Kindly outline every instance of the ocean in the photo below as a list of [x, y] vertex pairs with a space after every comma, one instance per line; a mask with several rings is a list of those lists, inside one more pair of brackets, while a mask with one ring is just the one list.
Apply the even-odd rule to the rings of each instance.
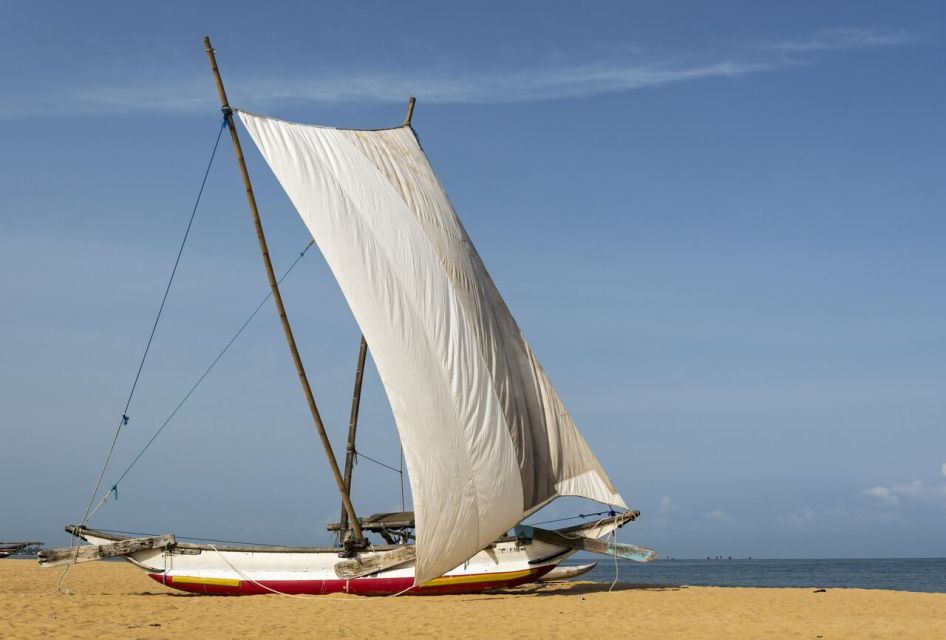
[[[703, 586], [842, 588], [884, 589], [923, 592], [946, 592], [946, 558], [911, 558], [907, 559], [848, 559], [774, 560], [770, 559], [696, 560], [658, 560], [645, 564], [617, 561], [618, 582], [655, 586], [680, 585]], [[574, 565], [598, 562], [594, 570], [577, 579], [608, 583], [615, 579], [615, 564], [613, 560], [587, 557], [579, 559], [572, 558], [562, 564]]]

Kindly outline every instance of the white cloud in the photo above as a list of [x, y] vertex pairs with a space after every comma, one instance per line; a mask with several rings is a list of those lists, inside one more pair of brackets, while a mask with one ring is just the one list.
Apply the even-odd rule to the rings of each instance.
[[[741, 51], [740, 59], [728, 59], [724, 56], [685, 63], [680, 56], [641, 62], [639, 53], [620, 52], [590, 63], [492, 72], [433, 71], [421, 69], [411, 74], [356, 71], [338, 72], [332, 75], [232, 77], [235, 105], [250, 108], [267, 108], [280, 103], [403, 102], [410, 94], [426, 104], [505, 103], [576, 98], [655, 87], [703, 79], [721, 78], [730, 79], [793, 66], [786, 54], [892, 46], [917, 40], [908, 32], [860, 28], [821, 30], [805, 38], [764, 43]], [[192, 113], [216, 109], [216, 98], [203, 75], [170, 80], [152, 80], [144, 84], [70, 87], [61, 83], [48, 94], [10, 95], [0, 96], [0, 120], [64, 114], [114, 114], [139, 112]]]
[[731, 523], [734, 519], [732, 515], [725, 512], [721, 510], [714, 510], [706, 514], [707, 519], [717, 522], [724, 523]]
[[862, 495], [875, 500], [884, 506], [893, 506], [899, 504], [900, 500], [899, 496], [895, 495], [890, 489], [882, 486], [876, 486], [872, 488], [863, 490]]
[[658, 527], [663, 528], [669, 526], [672, 516], [679, 511], [679, 505], [675, 504], [668, 495], [662, 495], [659, 501], [655, 519], [655, 523]]
[[907, 44], [918, 41], [917, 36], [904, 30], [890, 30], [871, 28], [839, 28], [820, 30], [811, 35], [799, 39], [775, 41], [764, 43], [760, 47], [786, 53], [800, 53], [860, 49], [895, 46]]
[[895, 484], [889, 487], [877, 486], [861, 491], [862, 495], [884, 507], [893, 507], [907, 501], [918, 503], [930, 503], [946, 505], [946, 485], [928, 484], [917, 478], [908, 483]]
[[[423, 72], [412, 74], [354, 72], [345, 75], [238, 78], [229, 83], [240, 90], [234, 93], [236, 106], [258, 108], [286, 102], [333, 103], [357, 102], [402, 103], [412, 94], [425, 104], [491, 104], [563, 99], [626, 91], [708, 78], [735, 78], [770, 68], [766, 63], [724, 61], [695, 65], [660, 63], [639, 64], [602, 61], [578, 66], [522, 70], [502, 73], [446, 74]], [[216, 97], [205, 81], [181, 79], [144, 85], [88, 87], [70, 91], [72, 95], [49, 99], [30, 97], [0, 99], [0, 119], [66, 114], [116, 114], [138, 112], [190, 113], [217, 108]]]
[[784, 523], [797, 527], [801, 527], [809, 524], [815, 521], [816, 517], [816, 512], [807, 507], [788, 515], [779, 515], [777, 518], [778, 521]]
[[943, 463], [942, 467], [941, 468], [941, 474], [944, 476], [946, 476], [946, 463]]

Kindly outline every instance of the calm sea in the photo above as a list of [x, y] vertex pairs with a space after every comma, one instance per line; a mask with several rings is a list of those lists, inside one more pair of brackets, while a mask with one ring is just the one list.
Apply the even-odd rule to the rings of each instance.
[[[946, 558], [920, 559], [898, 559], [736, 560], [657, 560], [647, 564], [624, 561], [618, 561], [618, 582], [647, 585], [734, 586], [755, 587], [867, 588], [928, 592], [946, 592]], [[583, 559], [570, 559], [563, 564], [574, 565], [598, 561], [597, 567], [580, 579], [611, 583], [615, 576], [614, 560]]]

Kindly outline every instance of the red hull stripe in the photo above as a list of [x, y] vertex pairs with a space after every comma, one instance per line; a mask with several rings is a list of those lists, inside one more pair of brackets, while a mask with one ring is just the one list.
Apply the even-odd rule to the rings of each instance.
[[[413, 577], [396, 578], [372, 577], [347, 580], [338, 579], [318, 580], [274, 580], [254, 581], [176, 576], [165, 576], [160, 573], [148, 573], [150, 577], [160, 583], [179, 590], [196, 593], [216, 595], [249, 595], [270, 594], [274, 591], [294, 595], [323, 595], [335, 593], [346, 593], [369, 596], [384, 596], [402, 592], [413, 585]], [[432, 586], [424, 586], [410, 589], [406, 594], [428, 594], [473, 593], [502, 588], [512, 587], [534, 581], [552, 569], [553, 565], [521, 571], [448, 576], [435, 579]]]

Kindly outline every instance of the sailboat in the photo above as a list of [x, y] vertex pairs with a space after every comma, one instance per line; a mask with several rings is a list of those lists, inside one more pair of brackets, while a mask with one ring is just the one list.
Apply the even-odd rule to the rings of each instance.
[[[121, 555], [161, 583], [185, 591], [219, 594], [367, 594], [474, 592], [537, 581], [579, 549], [644, 562], [657, 556], [651, 549], [601, 540], [640, 514], [629, 509], [579, 431], [499, 293], [427, 159], [412, 126], [413, 97], [403, 124], [385, 129], [359, 130], [295, 123], [230, 107], [209, 37], [203, 39], [240, 170], [274, 300], [309, 408], [342, 500], [342, 519], [335, 526], [341, 546], [326, 548], [223, 546], [182, 542], [172, 535], [133, 538], [73, 525], [66, 530], [92, 545], [43, 552], [39, 560], [45, 567]], [[239, 119], [295, 207], [328, 264], [362, 332], [344, 475], [339, 468], [303, 367], [273, 271], [236, 124]], [[392, 410], [408, 468], [414, 511], [358, 517], [350, 498], [352, 461], [362, 372], [369, 347]], [[519, 523], [560, 496], [579, 496], [607, 505], [610, 510], [595, 521], [552, 531]], [[386, 544], [371, 545], [367, 533], [381, 535]]]

